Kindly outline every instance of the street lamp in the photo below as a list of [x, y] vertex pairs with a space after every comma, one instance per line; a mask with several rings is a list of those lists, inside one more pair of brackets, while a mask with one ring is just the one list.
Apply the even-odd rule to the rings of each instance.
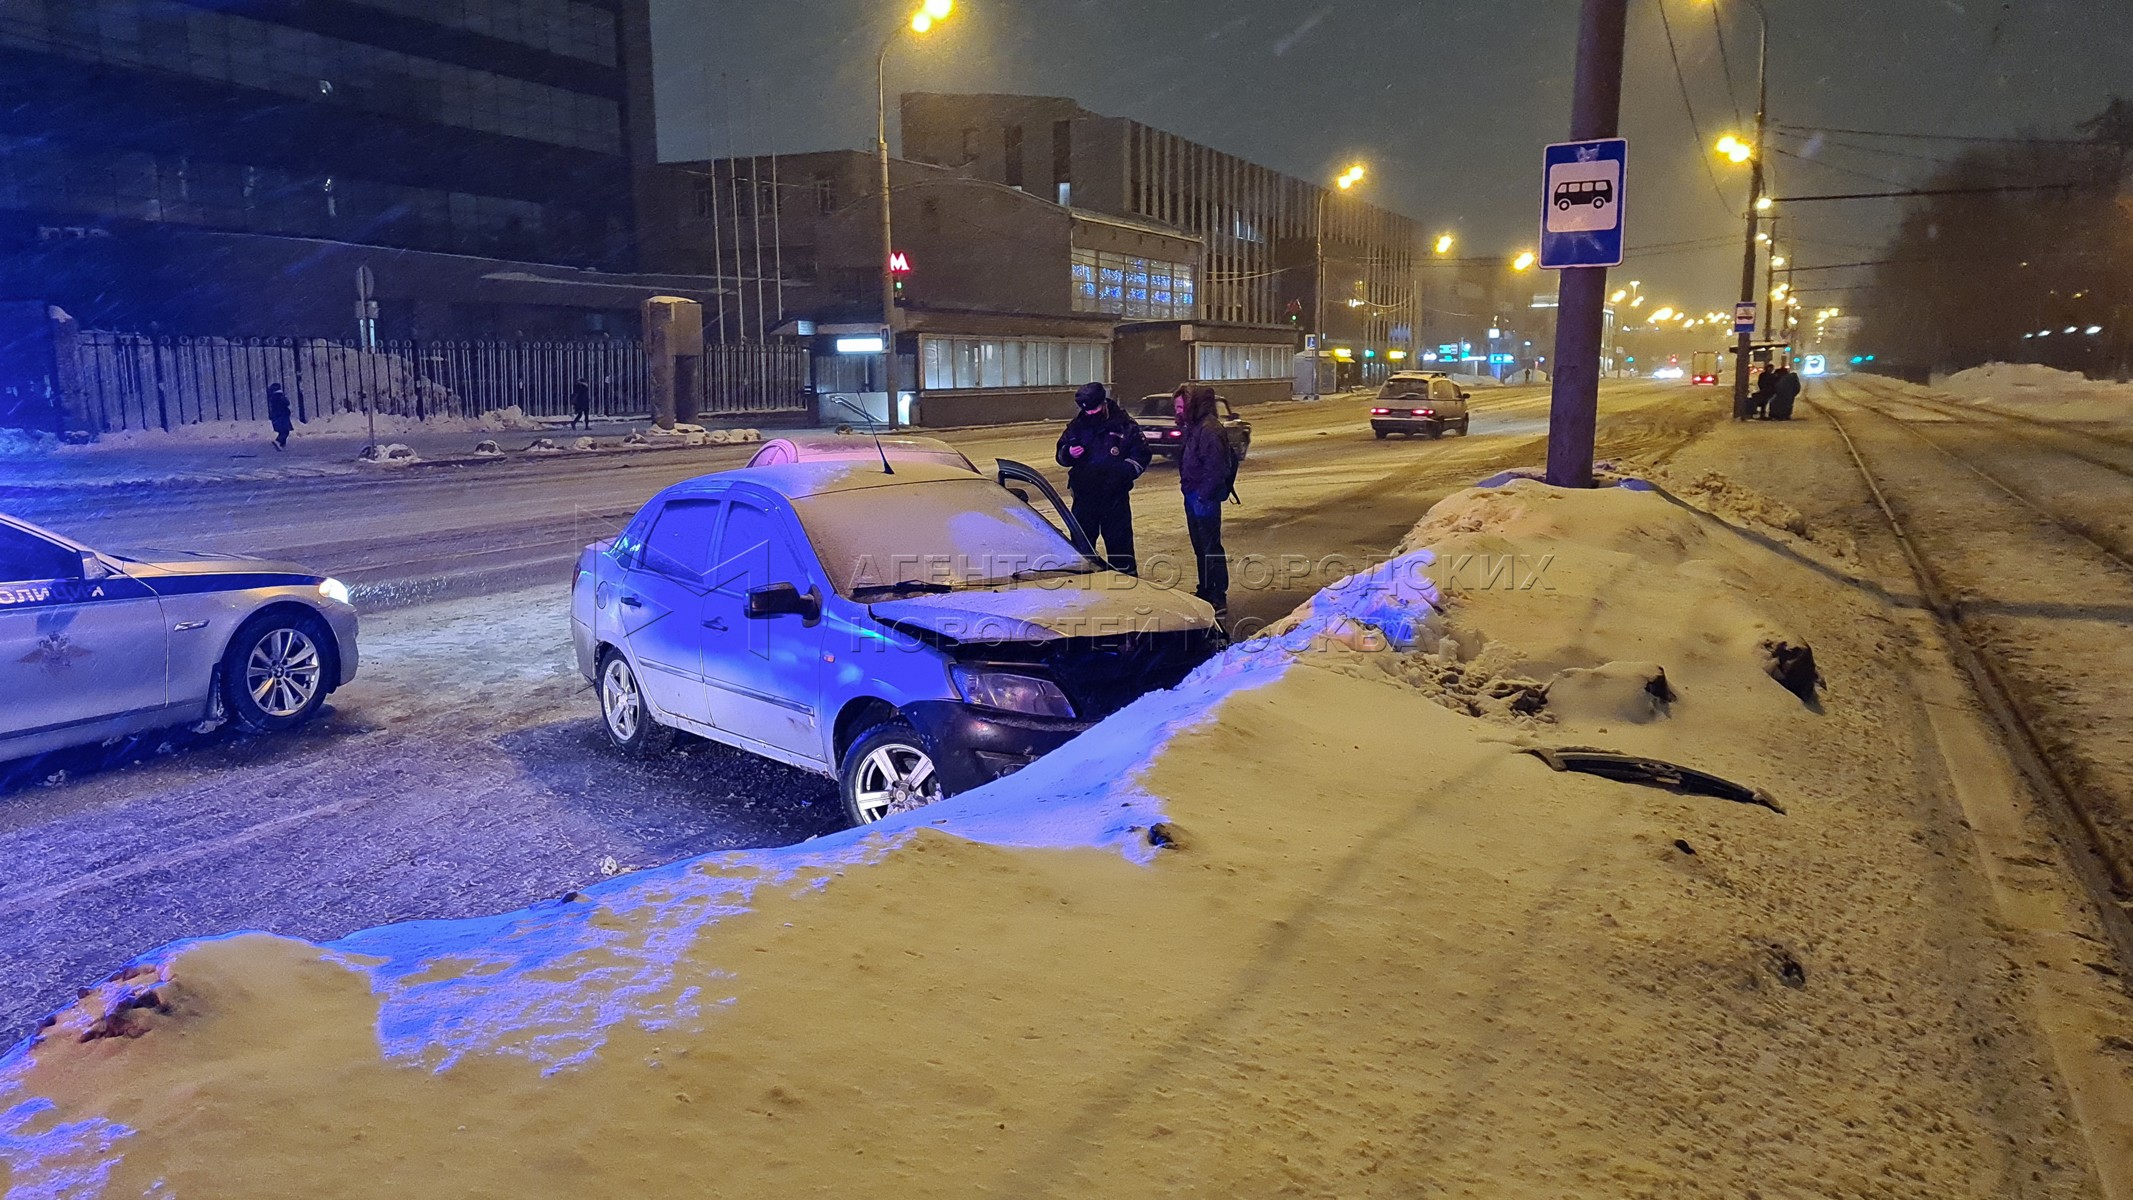
[[1512, 270], [1521, 272], [1530, 269], [1536, 261], [1536, 255], [1531, 251], [1521, 251], [1512, 262]]
[[[1324, 273], [1324, 222], [1328, 192], [1320, 189], [1316, 206], [1314, 244], [1314, 333], [1318, 340], [1319, 346], [1312, 359], [1313, 381], [1309, 398], [1317, 399], [1320, 367], [1328, 348], [1325, 328]], [[1366, 167], [1359, 163], [1352, 165], [1334, 179], [1335, 187], [1342, 192], [1348, 192], [1367, 175]]]
[[[892, 227], [890, 159], [886, 125], [886, 59], [901, 33], [900, 29], [885, 39], [877, 58], [877, 140], [879, 175], [881, 244], [879, 265], [882, 309], [883, 373], [888, 420], [891, 425], [898, 423], [898, 390], [896, 374], [896, 337], [894, 247]], [[908, 27], [912, 33], [923, 35], [952, 12], [954, 0], [923, 0], [923, 5], [911, 16]]]
[[[1755, 301], [1755, 266], [1758, 217], [1771, 206], [1763, 191], [1768, 94], [1769, 18], [1761, 0], [1745, 0], [1756, 12], [1760, 26], [1758, 61], [1758, 94], [1752, 143], [1729, 134], [1718, 145], [1719, 152], [1731, 162], [1750, 165], [1750, 184], [1739, 300], [1746, 305]], [[1749, 411], [1748, 369], [1752, 348], [1752, 333], [1744, 328], [1737, 336], [1732, 415], [1737, 419], [1746, 419]]]
[[1454, 248], [1454, 236], [1449, 233], [1439, 235], [1434, 244], [1434, 253], [1440, 256], [1448, 254]]

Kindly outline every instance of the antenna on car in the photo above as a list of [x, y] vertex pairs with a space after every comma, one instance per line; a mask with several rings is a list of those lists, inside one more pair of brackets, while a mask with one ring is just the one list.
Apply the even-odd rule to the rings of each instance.
[[880, 457], [885, 474], [893, 475], [894, 471], [881, 444], [878, 431], [878, 424], [870, 413], [854, 403], [846, 396], [836, 395], [834, 399], [838, 404], [855, 413], [865, 421]]

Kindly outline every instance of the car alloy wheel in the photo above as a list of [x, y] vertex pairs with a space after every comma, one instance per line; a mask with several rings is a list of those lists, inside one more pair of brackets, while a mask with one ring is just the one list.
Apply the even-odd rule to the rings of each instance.
[[636, 738], [644, 718], [643, 702], [640, 690], [627, 661], [618, 654], [610, 657], [601, 675], [600, 697], [603, 714], [610, 735], [619, 744], [629, 744]]
[[942, 798], [941, 786], [931, 756], [915, 745], [898, 741], [890, 741], [875, 746], [860, 761], [853, 779], [853, 804], [856, 816], [861, 823], [872, 823], [893, 814], [909, 811], [935, 802]]
[[268, 717], [287, 720], [304, 713], [317, 696], [323, 677], [323, 662], [318, 646], [303, 629], [283, 626], [271, 629], [252, 646], [245, 665], [245, 685], [255, 705]]

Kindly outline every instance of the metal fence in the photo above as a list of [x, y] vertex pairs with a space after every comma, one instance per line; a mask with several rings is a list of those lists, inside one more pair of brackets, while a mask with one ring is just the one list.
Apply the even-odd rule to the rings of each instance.
[[707, 346], [702, 375], [703, 391], [697, 408], [704, 415], [780, 412], [806, 409], [810, 403], [810, 356], [803, 343], [759, 342]]
[[[635, 419], [650, 415], [643, 345], [634, 340], [534, 341], [391, 341], [370, 350], [334, 339], [165, 337], [106, 331], [83, 331], [72, 340], [70, 370], [62, 370], [69, 426], [99, 433], [180, 427], [216, 422], [265, 422], [267, 387], [280, 382], [299, 422], [368, 411], [418, 420], [471, 417], [514, 407], [530, 418], [568, 418], [577, 382], [588, 384], [594, 416]], [[708, 416], [800, 410], [807, 406], [808, 354], [797, 344], [759, 343], [710, 349], [699, 377], [699, 412]]]

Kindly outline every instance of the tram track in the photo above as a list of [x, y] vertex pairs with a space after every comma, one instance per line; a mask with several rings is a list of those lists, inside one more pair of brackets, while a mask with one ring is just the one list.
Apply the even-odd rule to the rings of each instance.
[[[2040, 680], [2022, 675], [2026, 663], [2010, 663], [1982, 603], [1964, 598], [1966, 587], [1907, 515], [1902, 497], [1892, 495], [1884, 473], [1834, 405], [1802, 397], [1836, 432], [1909, 568], [1924, 606], [1936, 617], [1957, 662], [2016, 765], [2039, 797], [2077, 879], [2089, 896], [2117, 956], [2119, 984], [2133, 991], [2133, 835], [2123, 829], [2133, 817], [2125, 797], [2113, 797], [2098, 785], [2088, 764], [2064, 749], [2093, 731], [2069, 727], [2038, 701]], [[2060, 532], [2127, 583], [2126, 593], [2133, 597], [2133, 562], [2123, 547], [2105, 542], [2071, 518], [1947, 447], [1905, 421], [1871, 406], [1889, 400], [1933, 411], [1910, 396], [1876, 394], [1871, 386], [1831, 382], [1832, 399], [1919, 441], [2037, 521]], [[2133, 471], [2113, 468], [2118, 473], [2133, 482]]]

